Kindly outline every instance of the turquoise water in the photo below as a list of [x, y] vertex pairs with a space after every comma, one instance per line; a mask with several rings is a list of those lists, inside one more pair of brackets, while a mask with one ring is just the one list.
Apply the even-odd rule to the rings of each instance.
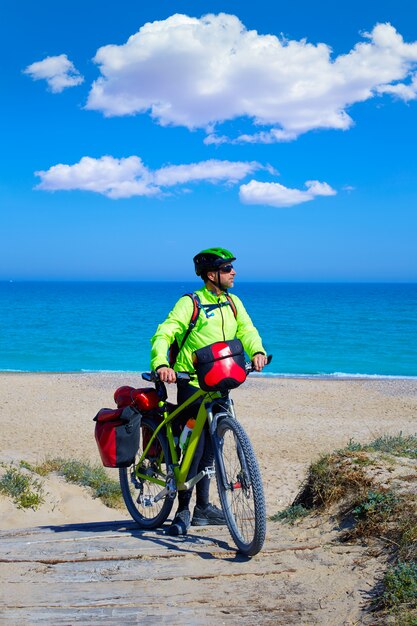
[[[273, 359], [268, 374], [310, 376], [318, 375], [417, 376], [417, 284], [304, 284], [240, 283], [234, 291], [242, 298]], [[179, 296], [198, 287], [200, 283], [142, 283], [0, 282], [0, 371], [143, 371], [149, 368], [150, 338]]]

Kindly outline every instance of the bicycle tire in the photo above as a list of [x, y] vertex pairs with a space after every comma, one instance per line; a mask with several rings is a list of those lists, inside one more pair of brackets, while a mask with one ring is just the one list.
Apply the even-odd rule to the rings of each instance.
[[[136, 471], [138, 467], [137, 463], [146, 447], [151, 435], [157, 429], [157, 423], [150, 417], [144, 416], [141, 422], [141, 433], [139, 449], [134, 462], [130, 467], [119, 469], [119, 480], [124, 501], [131, 516], [141, 528], [152, 529], [159, 527], [165, 522], [171, 511], [174, 502], [173, 498], [167, 495], [157, 502], [152, 499], [164, 488], [159, 485], [137, 476]], [[140, 468], [141, 473], [165, 480], [171, 462], [168, 442], [165, 434], [160, 430]]]
[[224, 481], [220, 467], [216, 466], [216, 477], [219, 495], [228, 528], [231, 535], [239, 551], [248, 556], [253, 556], [261, 550], [265, 539], [266, 529], [266, 509], [261, 476], [255, 454], [251, 443], [242, 425], [235, 419], [231, 417], [225, 417], [219, 421], [217, 428], [219, 462], [224, 468]]

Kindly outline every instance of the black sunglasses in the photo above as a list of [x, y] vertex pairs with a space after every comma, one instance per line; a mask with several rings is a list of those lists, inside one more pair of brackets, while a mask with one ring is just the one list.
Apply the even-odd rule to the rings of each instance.
[[219, 268], [219, 271], [222, 273], [230, 273], [233, 269], [233, 265], [231, 264], [227, 264], [229, 265], [225, 265]]

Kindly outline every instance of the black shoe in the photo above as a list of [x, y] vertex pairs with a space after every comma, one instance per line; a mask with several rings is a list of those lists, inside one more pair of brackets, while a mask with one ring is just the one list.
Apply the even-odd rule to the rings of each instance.
[[167, 534], [173, 536], [186, 535], [188, 530], [190, 526], [190, 512], [188, 509], [184, 509], [181, 511], [177, 512], [175, 516], [173, 521], [167, 530]]
[[193, 516], [191, 524], [194, 526], [219, 525], [223, 525], [226, 523], [223, 511], [214, 505], [209, 503], [205, 507], [196, 505], [194, 509]]

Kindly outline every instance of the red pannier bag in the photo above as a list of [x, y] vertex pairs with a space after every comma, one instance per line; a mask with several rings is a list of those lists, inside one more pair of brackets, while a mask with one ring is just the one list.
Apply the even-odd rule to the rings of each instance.
[[[120, 386], [114, 393], [114, 399], [118, 407], [132, 406], [137, 408], [142, 412], [152, 411], [152, 417], [158, 423], [163, 420], [163, 414], [157, 411], [160, 399], [155, 388], [134, 388], [130, 386]], [[161, 450], [159, 442], [156, 440], [147, 452], [147, 458], [155, 458], [159, 456]], [[151, 431], [145, 426], [141, 427], [143, 444], [142, 447], [145, 451], [151, 436]], [[172, 410], [176, 407], [170, 403], [167, 403], [168, 410]]]
[[95, 437], [103, 465], [107, 467], [117, 468], [130, 466], [133, 462], [139, 447], [141, 413], [135, 408], [127, 405], [126, 407], [117, 409], [101, 409], [94, 418], [96, 422], [95, 429]]
[[230, 389], [236, 388], [246, 380], [247, 374], [245, 366], [245, 358], [243, 346], [239, 339], [234, 339], [229, 341], [217, 342], [205, 347], [199, 349], [194, 352], [193, 362], [195, 367], [200, 388], [206, 391], [216, 391], [225, 392]]
[[116, 389], [114, 393], [114, 399], [118, 408], [121, 408], [129, 405], [133, 405], [141, 411], [145, 411], [157, 408], [160, 398], [159, 398], [155, 388], [134, 388], [130, 386], [123, 386]]

